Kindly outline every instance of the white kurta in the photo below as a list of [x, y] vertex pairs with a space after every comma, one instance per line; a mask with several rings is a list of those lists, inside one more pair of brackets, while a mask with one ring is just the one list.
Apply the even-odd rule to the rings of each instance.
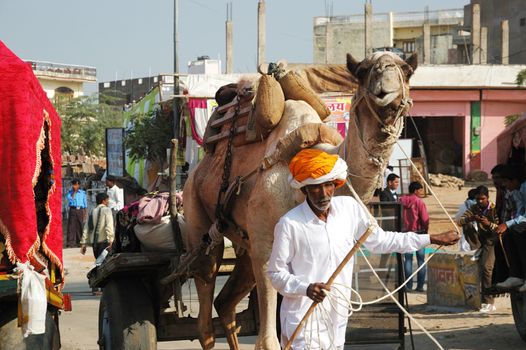
[[[326, 282], [353, 246], [355, 242], [366, 230], [370, 221], [369, 216], [352, 197], [340, 196], [332, 198], [327, 223], [316, 217], [306, 201], [288, 212], [281, 218], [275, 228], [273, 248], [268, 267], [268, 272], [272, 285], [284, 296], [280, 313], [282, 337], [281, 341], [284, 346], [307, 311], [313, 301], [305, 295], [309, 284], [316, 282]], [[422, 248], [430, 243], [429, 235], [421, 235], [411, 232], [400, 233], [384, 231], [377, 227], [365, 242], [365, 247], [373, 253], [412, 252]], [[347, 319], [338, 315], [330, 306], [326, 297], [324, 304], [330, 312], [335, 338], [332, 348], [344, 346]], [[348, 286], [352, 285], [353, 259], [334, 281]], [[317, 343], [317, 332], [309, 344], [315, 348], [329, 349], [331, 345], [327, 330], [320, 329], [321, 344]], [[307, 347], [303, 330], [293, 343], [293, 349], [303, 349]]]
[[119, 188], [116, 184], [112, 187], [107, 189], [107, 192], [109, 199], [108, 207], [113, 210], [117, 211], [122, 209], [124, 206], [124, 194], [123, 189]]

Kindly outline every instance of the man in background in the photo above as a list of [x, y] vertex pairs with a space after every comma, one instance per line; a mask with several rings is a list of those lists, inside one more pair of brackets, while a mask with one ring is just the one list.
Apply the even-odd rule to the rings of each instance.
[[124, 207], [124, 194], [123, 189], [119, 188], [116, 184], [116, 178], [109, 174], [106, 178], [107, 193], [109, 197], [109, 202], [108, 206], [113, 213], [113, 217], [115, 218], [116, 213]]
[[87, 213], [87, 197], [85, 191], [80, 188], [80, 180], [76, 179], [71, 180], [72, 187], [66, 197], [68, 202], [69, 208], [68, 220], [67, 239], [66, 248], [77, 248], [82, 235], [83, 226]]
[[387, 184], [384, 190], [380, 192], [380, 196], [379, 194], [380, 201], [384, 202], [394, 202], [398, 201], [398, 197], [397, 190], [399, 186], [399, 176], [393, 173], [392, 173], [387, 176]]
[[[460, 251], [469, 251], [474, 250], [479, 248], [478, 244], [478, 240], [477, 235], [473, 236], [472, 232], [476, 231], [474, 222], [466, 222], [465, 224], [461, 225], [462, 229], [462, 235], [461, 239], [459, 243], [459, 247]], [[467, 210], [476, 203], [475, 196], [477, 190], [473, 188], [468, 191], [468, 196], [466, 200], [460, 205], [454, 219], [457, 223]], [[474, 237], [476, 240], [475, 242]]]
[[[498, 214], [494, 203], [489, 200], [489, 191], [487, 187], [483, 186], [478, 186], [475, 190], [475, 195], [476, 203], [467, 210], [457, 222], [460, 226], [464, 226], [469, 223], [477, 223], [474, 233], [480, 243], [478, 263], [482, 289], [483, 291], [491, 287], [493, 270], [495, 262], [495, 251], [494, 247], [495, 243], [496, 235], [495, 231], [499, 223]], [[479, 311], [483, 313], [495, 312], [494, 296], [481, 293], [482, 308]]]
[[97, 207], [92, 210], [86, 223], [84, 226], [83, 231], [82, 238], [80, 242], [81, 246], [81, 252], [83, 255], [86, 253], [87, 245], [92, 245], [94, 257], [97, 258], [103, 251], [105, 249], [109, 247], [113, 241], [114, 237], [114, 226], [112, 213], [108, 206], [109, 202], [109, 196], [105, 193], [99, 193], [96, 197], [96, 201]]
[[[403, 206], [403, 214], [404, 232], [415, 232], [419, 234], [427, 234], [429, 226], [429, 217], [425, 203], [421, 199], [425, 194], [423, 186], [418, 182], [411, 182], [409, 186], [409, 195], [403, 196], [399, 199]], [[413, 253], [404, 253], [404, 263], [405, 277], [406, 279], [413, 274]], [[426, 273], [426, 268], [425, 266], [417, 273], [417, 292], [423, 292], [424, 288]], [[416, 251], [417, 262], [418, 268], [424, 263], [425, 257], [425, 248], [421, 248]], [[413, 281], [411, 278], [406, 285], [407, 290], [412, 290], [413, 285]]]

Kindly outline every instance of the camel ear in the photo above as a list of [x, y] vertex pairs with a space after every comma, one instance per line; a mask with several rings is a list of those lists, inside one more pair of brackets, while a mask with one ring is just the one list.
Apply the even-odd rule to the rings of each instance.
[[354, 74], [355, 74], [360, 64], [360, 62], [354, 59], [354, 58], [351, 53], [347, 53], [347, 67], [350, 72]]
[[358, 79], [361, 81], [362, 79], [363, 74], [362, 73], [362, 69], [359, 68], [361, 63], [362, 62], [356, 61], [352, 55], [353, 54], [347, 53], [347, 67], [350, 72]]
[[418, 64], [418, 57], [417, 53], [413, 53], [410, 57], [405, 60], [408, 66], [404, 66], [404, 72], [406, 76], [407, 79], [409, 79], [417, 68]]

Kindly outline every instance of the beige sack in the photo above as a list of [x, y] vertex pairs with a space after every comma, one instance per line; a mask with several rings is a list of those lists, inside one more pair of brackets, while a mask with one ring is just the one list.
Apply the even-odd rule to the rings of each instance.
[[281, 139], [277, 144], [274, 152], [263, 160], [263, 165], [266, 170], [279, 161], [284, 161], [288, 164], [293, 157], [302, 149], [324, 145], [335, 150], [343, 142], [343, 138], [338, 131], [334, 128], [321, 123], [308, 123], [302, 125]]
[[262, 75], [259, 80], [255, 105], [255, 119], [258, 124], [265, 129], [272, 129], [280, 122], [284, 109], [285, 99], [284, 94], [280, 85], [275, 78], [269, 75]]
[[302, 100], [308, 103], [317, 113], [322, 121], [330, 115], [330, 111], [325, 104], [309, 86], [307, 82], [303, 78], [293, 71], [290, 71], [278, 81], [281, 86], [286, 100]]
[[142, 251], [170, 251], [176, 249], [170, 216], [163, 216], [160, 224], [139, 224], [135, 225], [134, 230], [136, 236], [141, 243]]

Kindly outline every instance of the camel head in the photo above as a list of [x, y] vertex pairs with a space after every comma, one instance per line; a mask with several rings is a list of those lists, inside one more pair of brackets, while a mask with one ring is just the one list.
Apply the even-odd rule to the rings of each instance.
[[405, 61], [397, 55], [388, 51], [378, 52], [360, 62], [356, 61], [351, 54], [347, 54], [347, 67], [352, 74], [359, 80], [360, 84], [357, 94], [368, 100], [369, 108], [374, 109], [377, 115], [381, 118], [383, 123], [390, 124], [394, 121], [396, 116], [405, 115], [408, 111], [410, 107], [411, 101], [409, 97], [409, 80], [417, 67], [417, 57], [416, 53], [409, 57]]

